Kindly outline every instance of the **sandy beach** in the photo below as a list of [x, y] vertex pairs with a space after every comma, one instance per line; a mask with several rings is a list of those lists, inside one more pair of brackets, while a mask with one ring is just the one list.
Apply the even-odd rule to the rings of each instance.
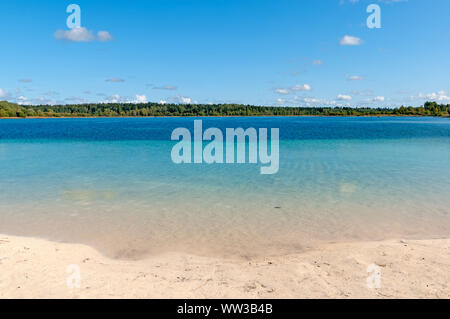
[[[446, 298], [450, 298], [450, 239], [418, 240], [394, 240], [386, 241], [330, 244], [304, 253], [257, 260], [227, 260], [174, 253], [159, 255], [136, 261], [108, 259], [90, 247], [82, 245], [51, 242], [39, 239], [0, 235], [0, 298]], [[381, 276], [375, 275], [378, 270]]]

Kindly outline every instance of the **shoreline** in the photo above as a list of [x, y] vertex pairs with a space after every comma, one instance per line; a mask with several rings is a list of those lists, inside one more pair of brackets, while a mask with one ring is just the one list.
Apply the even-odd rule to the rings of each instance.
[[288, 117], [311, 117], [318, 118], [316, 117], [337, 118], [382, 118], [387, 117], [394, 118], [398, 117], [399, 118], [411, 117], [416, 118], [450, 118], [450, 116], [443, 116], [421, 115], [350, 115], [346, 116], [320, 115], [255, 115], [251, 116], [243, 115], [222, 115], [218, 116], [102, 116], [78, 116], [70, 117], [66, 116], [40, 117], [0, 117], [0, 120], [15, 119], [13, 120], [40, 119], [110, 119], [121, 119], [144, 118], [163, 118], [167, 119], [172, 118], [262, 118], [273, 117], [277, 118]]
[[[179, 298], [183, 299], [198, 298], [392, 298], [435, 298], [450, 299], [450, 280], [448, 276], [450, 265], [450, 239], [410, 240], [391, 240], [371, 242], [338, 243], [328, 244], [302, 253], [243, 261], [190, 255], [179, 253], [167, 253], [136, 261], [109, 259], [90, 246], [53, 242], [41, 239], [0, 235], [0, 298]], [[367, 277], [374, 274], [366, 272], [371, 264], [381, 272], [380, 282], [381, 289], [367, 288]], [[80, 287], [69, 287], [66, 282], [75, 274], [77, 267], [80, 272]]]

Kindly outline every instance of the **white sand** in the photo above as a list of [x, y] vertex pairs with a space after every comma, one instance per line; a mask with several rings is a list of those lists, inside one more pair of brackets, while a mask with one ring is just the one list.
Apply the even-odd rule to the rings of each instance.
[[[110, 260], [88, 246], [57, 243], [36, 239], [0, 235], [0, 298], [417, 298], [450, 298], [450, 239], [393, 241], [332, 244], [306, 253], [260, 260], [243, 261], [225, 260], [171, 253], [137, 261]], [[367, 288], [367, 267], [371, 264], [378, 264], [381, 270], [381, 289], [371, 289]], [[66, 281], [71, 274], [67, 273], [68, 265], [78, 265], [81, 272], [80, 288], [69, 288]]]

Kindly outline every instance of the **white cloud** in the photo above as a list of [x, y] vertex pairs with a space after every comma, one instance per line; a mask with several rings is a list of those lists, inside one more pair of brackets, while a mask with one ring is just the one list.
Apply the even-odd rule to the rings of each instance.
[[146, 96], [144, 95], [136, 95], [134, 99], [129, 97], [123, 97], [118, 94], [114, 94], [106, 99], [106, 100], [101, 101], [101, 103], [129, 103], [136, 104], [147, 103], [148, 101]]
[[10, 92], [6, 90], [4, 90], [0, 88], [0, 98], [6, 98], [10, 97]]
[[301, 85], [296, 85], [291, 88], [292, 91], [311, 91], [312, 88], [311, 87], [309, 84], [305, 84]]
[[346, 101], [351, 101], [352, 99], [352, 97], [348, 95], [339, 94], [337, 97], [337, 100]]
[[65, 40], [73, 42], [89, 42], [95, 40], [95, 36], [94, 36], [92, 31], [88, 30], [84, 27], [75, 27], [75, 28], [68, 30], [57, 30], [54, 35], [56, 39], [61, 40]]
[[64, 102], [68, 102], [70, 104], [80, 104], [87, 103], [87, 100], [83, 99], [82, 97], [76, 96], [69, 96], [64, 99]]
[[436, 101], [450, 101], [450, 97], [448, 96], [446, 92], [441, 90], [441, 91], [425, 94], [420, 93], [418, 96], [419, 99], [424, 99]]
[[113, 95], [109, 97], [104, 101], [101, 102], [104, 103], [112, 103], [127, 102], [123, 100], [125, 99], [122, 99], [120, 95], [116, 94]]
[[343, 46], [349, 45], [352, 46], [358, 45], [362, 44], [362, 40], [360, 38], [352, 36], [346, 35], [340, 40], [340, 45]]
[[354, 75], [346, 77], [349, 79], [347, 80], [354, 81], [360, 81], [364, 79], [362, 76]]
[[190, 104], [191, 102], [191, 98], [185, 97], [180, 97], [179, 99], [180, 103], [185, 104]]
[[39, 97], [35, 99], [34, 99], [32, 103], [33, 105], [37, 104], [42, 105], [54, 105], [56, 104], [56, 100], [52, 99], [48, 99], [44, 97]]
[[302, 91], [311, 91], [312, 89], [312, 87], [308, 84], [303, 84], [301, 85], [296, 85], [290, 88], [278, 88], [274, 90], [275, 92], [276, 93], [284, 95], [287, 95], [293, 92]]
[[307, 98], [307, 97], [303, 99], [304, 102], [309, 103], [320, 103], [320, 100], [315, 98]]
[[[21, 95], [15, 99], [15, 102], [20, 105], [53, 105], [57, 104], [57, 101], [53, 99], [48, 99], [44, 97], [31, 98], [31, 99]], [[62, 101], [58, 103], [60, 104], [64, 102]]]
[[27, 100], [29, 99], [24, 96], [20, 96], [16, 99], [18, 104], [21, 105], [28, 105], [31, 103]]
[[144, 95], [136, 95], [136, 101], [134, 102], [139, 103], [147, 103], [148, 101], [147, 102], [147, 97]]
[[286, 95], [290, 93], [288, 89], [277, 88], [276, 90], [275, 88], [275, 91], [276, 93]]
[[318, 59], [319, 60], [314, 60], [313, 63], [313, 65], [323, 65], [324, 63], [322, 60]]
[[120, 101], [125, 101], [126, 103], [126, 100], [122, 98], [121, 97], [120, 95], [116, 94], [114, 94], [110, 99], [112, 103], [116, 103]]
[[295, 96], [290, 99], [287, 102], [293, 105], [303, 105], [309, 107], [314, 107], [319, 105], [322, 106], [334, 106], [338, 105], [336, 101], [334, 100], [330, 100], [312, 97], [305, 97], [301, 98], [297, 96]]
[[308, 97], [304, 97], [306, 98], [303, 98], [303, 102], [305, 102], [307, 106], [310, 106], [311, 104], [316, 105], [318, 104], [328, 106], [332, 105], [336, 105], [336, 101], [332, 100], [321, 99]]
[[177, 95], [178, 96], [174, 96], [169, 99], [171, 103], [178, 104], [192, 104], [192, 102], [191, 98], [187, 97], [185, 97]]
[[374, 98], [373, 101], [376, 102], [383, 102], [385, 101], [385, 97], [383, 96], [378, 96]]
[[95, 37], [93, 31], [89, 30], [84, 27], [75, 27], [69, 30], [57, 30], [54, 34], [55, 38], [59, 40], [64, 40], [72, 42], [89, 42], [97, 40], [103, 42], [110, 41], [114, 39], [108, 31], [99, 31]]
[[97, 34], [97, 39], [102, 42], [106, 42], [111, 41], [114, 39], [108, 31], [99, 31]]
[[161, 100], [160, 99], [159, 104], [163, 105], [167, 104], [167, 101], [165, 100]]
[[19, 82], [22, 83], [31, 83], [32, 81], [32, 79], [19, 79]]

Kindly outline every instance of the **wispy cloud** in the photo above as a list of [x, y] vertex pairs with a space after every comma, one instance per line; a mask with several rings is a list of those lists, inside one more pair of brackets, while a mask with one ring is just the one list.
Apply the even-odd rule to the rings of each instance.
[[[280, 99], [283, 101], [277, 101], [279, 105], [280, 104], [285, 104], [285, 102], [291, 105], [298, 106], [302, 105], [305, 106], [309, 107], [324, 106], [336, 106], [341, 105], [335, 100], [330, 100], [321, 98], [311, 97], [302, 97], [294, 96], [288, 100]], [[283, 102], [284, 103], [279, 103], [279, 102]]]
[[348, 95], [340, 94], [337, 96], [337, 100], [344, 101], [351, 101], [352, 99], [352, 97]]
[[54, 34], [55, 38], [59, 40], [64, 40], [72, 42], [91, 42], [97, 40], [101, 42], [106, 42], [114, 39], [108, 31], [99, 31], [95, 36], [93, 31], [89, 30], [84, 27], [76, 27], [69, 30], [57, 30]]
[[81, 104], [86, 102], [86, 100], [78, 96], [72, 96], [70, 97], [66, 97], [64, 100], [64, 101], [74, 103]]
[[118, 94], [113, 94], [115, 95], [110, 96], [100, 102], [103, 103], [125, 103], [138, 104], [147, 103], [148, 101], [146, 95], [142, 95], [136, 94], [134, 98], [130, 97], [123, 97]]
[[186, 104], [190, 104], [192, 103], [192, 99], [190, 97], [176, 96], [171, 99], [171, 100], [175, 102], [175, 103]]
[[95, 37], [92, 31], [88, 30], [84, 27], [75, 27], [75, 28], [68, 30], [57, 30], [54, 35], [56, 39], [60, 40], [64, 40], [72, 42], [89, 42], [95, 40]]
[[20, 105], [27, 105], [31, 104], [31, 102], [27, 100], [29, 99], [24, 96], [19, 96], [16, 100], [16, 102]]
[[312, 87], [308, 84], [304, 84], [302, 85], [296, 85], [292, 87], [291, 88], [292, 91], [311, 91], [312, 89]]
[[324, 61], [319, 59], [316, 59], [318, 60], [314, 60], [313, 63], [312, 61], [313, 65], [320, 66], [318, 65], [323, 65], [324, 63]]
[[301, 91], [311, 91], [312, 89], [312, 87], [308, 84], [303, 84], [299, 85], [295, 85], [289, 88], [276, 88], [274, 91], [275, 93], [285, 95], [292, 94], [290, 93]]
[[172, 91], [177, 90], [177, 87], [175, 86], [169, 85], [165, 85], [163, 86], [157, 86], [153, 87], [153, 89], [158, 90], [168, 90]]
[[306, 106], [316, 105], [320, 105], [329, 106], [335, 105], [338, 103], [334, 100], [331, 100], [315, 98], [311, 97], [306, 97], [301, 100], [306, 103]]
[[437, 92], [430, 93], [428, 94], [424, 94], [420, 93], [418, 96], [419, 99], [429, 100], [436, 101], [450, 101], [450, 97], [448, 95], [445, 91], [439, 91]]
[[275, 92], [276, 93], [284, 95], [290, 94], [290, 91], [287, 89], [279, 88], [277, 88], [274, 90]]
[[107, 31], [99, 31], [97, 34], [97, 39], [101, 42], [105, 42], [112, 41], [113, 39], [112, 35]]
[[351, 76], [347, 76], [347, 79], [350, 81], [360, 81], [364, 79], [362, 76], [354, 75], [349, 75]]
[[0, 88], [0, 98], [9, 98], [11, 95], [9, 91], [5, 90], [4, 90]]
[[125, 82], [125, 80], [120, 78], [112, 78], [104, 80], [107, 82], [114, 83], [120, 83]]
[[148, 101], [146, 95], [136, 95], [136, 97], [135, 102], [138, 103], [147, 103]]
[[362, 44], [362, 40], [359, 38], [354, 36], [346, 35], [345, 35], [339, 42], [341, 46], [355, 46], [360, 45]]

